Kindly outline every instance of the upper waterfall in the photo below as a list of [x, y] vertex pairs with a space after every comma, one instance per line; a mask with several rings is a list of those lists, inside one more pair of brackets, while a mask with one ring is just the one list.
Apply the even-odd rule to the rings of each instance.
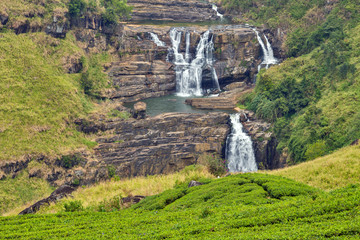
[[[213, 84], [213, 88], [220, 89], [216, 72], [213, 66], [214, 61], [213, 56], [214, 46], [213, 41], [213, 37], [209, 30], [203, 33], [200, 37], [199, 43], [197, 44], [195, 56], [193, 58], [190, 52], [190, 32], [183, 28], [172, 28], [170, 31], [170, 37], [172, 46], [169, 50], [169, 54], [173, 54], [173, 62], [175, 66], [176, 78], [176, 88], [178, 96], [189, 96], [193, 95], [198, 96], [202, 96], [204, 92], [202, 88], [203, 73], [204, 69], [208, 69], [211, 72]], [[185, 58], [184, 56], [180, 48], [181, 48], [182, 35], [185, 31]]]
[[227, 161], [229, 172], [249, 172], [258, 170], [253, 149], [251, 138], [243, 131], [243, 127], [240, 121], [240, 114], [239, 113], [230, 115], [231, 125], [231, 132], [228, 136], [226, 142], [226, 148], [225, 157]]
[[270, 65], [273, 65], [278, 63], [278, 61], [274, 56], [273, 50], [269, 41], [265, 34], [264, 33], [264, 37], [266, 41], [266, 47], [265, 45], [257, 30], [255, 29], [253, 29], [255, 32], [257, 36], [258, 41], [261, 46], [263, 53], [264, 54], [262, 63], [258, 66], [258, 71], [260, 71], [262, 65], [266, 65], [265, 66], [267, 70]]

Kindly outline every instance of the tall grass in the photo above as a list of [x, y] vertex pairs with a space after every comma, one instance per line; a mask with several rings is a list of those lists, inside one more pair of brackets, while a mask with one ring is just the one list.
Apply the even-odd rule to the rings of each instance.
[[360, 183], [360, 145], [352, 146], [346, 147], [337, 151], [332, 154], [293, 166], [282, 169], [270, 171], [267, 171], [268, 174], [276, 175], [286, 177], [309, 185], [318, 188], [325, 190], [331, 190], [347, 186], [347, 185]]
[[16, 215], [24, 209], [34, 203], [39, 199], [47, 197], [53, 190], [49, 183], [44, 180], [37, 178], [29, 178], [28, 174], [25, 170], [15, 178], [9, 178], [1, 181], [0, 188], [0, 215]]
[[124, 197], [131, 195], [133, 196], [138, 195], [149, 196], [161, 193], [166, 190], [171, 189], [177, 184], [192, 180], [197, 180], [201, 178], [214, 178], [204, 166], [189, 166], [179, 172], [167, 175], [160, 175], [136, 177], [134, 178], [118, 180], [114, 180], [106, 182], [102, 182], [94, 186], [84, 188], [80, 188], [72, 194], [73, 198], [63, 200], [54, 205], [42, 209], [39, 213], [54, 213], [63, 210], [64, 203], [71, 201], [81, 201], [84, 207], [96, 207], [98, 204], [106, 199], [110, 199], [120, 195]]

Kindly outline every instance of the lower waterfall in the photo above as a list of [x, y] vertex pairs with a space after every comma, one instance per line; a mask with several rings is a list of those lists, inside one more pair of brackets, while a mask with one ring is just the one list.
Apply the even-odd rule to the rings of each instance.
[[228, 136], [226, 142], [226, 148], [225, 157], [227, 160], [227, 165], [230, 172], [250, 172], [258, 170], [256, 163], [254, 152], [251, 139], [243, 130], [243, 127], [240, 121], [240, 113], [230, 114], [231, 126], [231, 132]]

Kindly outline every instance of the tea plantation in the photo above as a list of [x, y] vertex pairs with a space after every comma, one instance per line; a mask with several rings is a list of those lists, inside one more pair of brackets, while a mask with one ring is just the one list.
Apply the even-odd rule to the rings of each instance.
[[49, 215], [35, 215], [0, 218], [0, 239], [159, 239], [316, 239], [330, 238], [335, 239], [360, 239], [360, 186], [352, 185], [329, 192], [324, 192], [315, 188], [281, 177], [262, 174], [239, 174], [217, 179], [202, 179], [204, 185], [188, 188], [186, 184], [177, 185], [172, 189], [155, 196], [148, 197], [130, 208], [112, 212], [95, 212], [88, 210], [82, 212], [64, 213]]

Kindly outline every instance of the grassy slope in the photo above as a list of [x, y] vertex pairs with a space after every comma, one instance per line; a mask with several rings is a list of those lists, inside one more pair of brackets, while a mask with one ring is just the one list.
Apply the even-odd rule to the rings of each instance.
[[288, 239], [310, 239], [331, 237], [339, 239], [356, 239], [360, 233], [359, 199], [360, 195], [359, 186], [351, 186], [328, 193], [320, 191], [316, 189], [281, 177], [259, 174], [241, 174], [219, 179], [207, 180], [205, 185], [191, 188], [187, 188], [186, 184], [178, 185], [175, 189], [166, 191], [161, 194], [147, 199], [129, 209], [111, 213], [96, 213], [92, 212], [12, 217], [0, 218], [0, 239], [26, 238], [49, 239], [63, 238], [70, 239], [162, 239], [166, 238], [183, 239]]
[[54, 189], [50, 186], [48, 182], [44, 180], [36, 178], [29, 178], [26, 170], [18, 175], [15, 179], [6, 179], [1, 181], [0, 188], [0, 216], [11, 209], [14, 216], [34, 202], [33, 199], [41, 199], [50, 195], [50, 194]]
[[66, 62], [66, 56], [81, 54], [81, 51], [70, 38], [63, 40], [54, 39], [42, 33], [19, 35], [8, 33], [2, 33], [0, 40], [0, 154], [0, 160], [6, 160], [33, 153], [57, 154], [61, 151], [74, 149], [82, 145], [82, 135], [75, 131], [72, 125], [72, 120], [84, 112], [88, 103], [81, 91], [78, 81], [79, 74], [66, 74], [61, 66]]
[[270, 174], [286, 177], [309, 185], [318, 188], [325, 190], [331, 190], [347, 186], [349, 184], [353, 184], [360, 183], [360, 145], [355, 146], [346, 147], [337, 151], [332, 154], [293, 166], [282, 169], [266, 172]]

